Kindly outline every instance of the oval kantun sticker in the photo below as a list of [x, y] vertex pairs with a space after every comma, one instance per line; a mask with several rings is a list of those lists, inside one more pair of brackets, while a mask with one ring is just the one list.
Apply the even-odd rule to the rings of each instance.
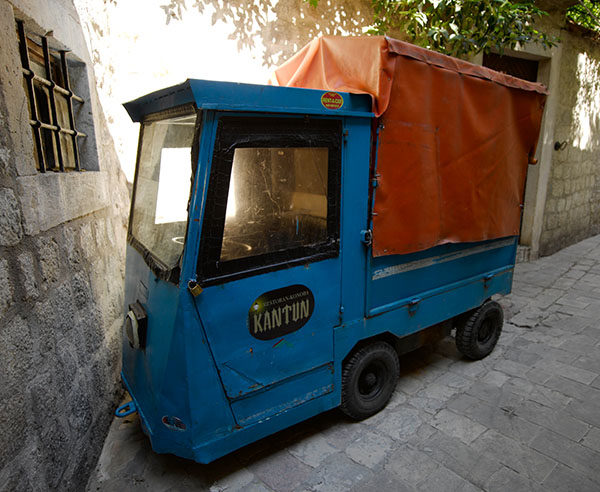
[[344, 102], [342, 97], [339, 93], [333, 92], [325, 92], [321, 97], [321, 102], [324, 107], [328, 109], [335, 110], [341, 108]]
[[263, 293], [253, 302], [248, 313], [248, 325], [250, 334], [254, 337], [261, 340], [269, 340], [283, 336], [298, 330], [307, 323], [313, 313], [315, 304], [313, 294], [308, 287], [298, 284]]

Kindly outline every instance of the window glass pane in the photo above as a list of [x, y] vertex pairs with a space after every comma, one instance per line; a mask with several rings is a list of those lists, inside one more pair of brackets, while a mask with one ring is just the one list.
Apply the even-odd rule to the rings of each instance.
[[140, 152], [131, 228], [133, 236], [149, 251], [168, 268], [176, 266], [182, 252], [187, 220], [187, 207], [190, 189], [191, 176], [191, 149], [194, 133], [195, 115], [144, 124], [142, 138], [142, 147]]
[[236, 148], [234, 152], [220, 260], [225, 261], [270, 253], [327, 241], [327, 203], [329, 151], [327, 147], [261, 147], [257, 148]]
[[63, 160], [63, 164], [66, 169], [75, 169], [75, 161], [74, 156], [73, 141], [72, 136], [64, 133], [59, 133], [59, 137], [60, 139], [62, 156]]
[[36, 60], [31, 51], [30, 52], [30, 67], [33, 72], [40, 77], [46, 79], [46, 73], [45, 68], [43, 62], [43, 55], [41, 60], [40, 61]]
[[55, 91], [55, 101], [57, 112], [57, 117], [59, 126], [63, 128], [72, 129], [69, 118], [68, 109], [68, 104], [66, 98], [61, 94]]
[[55, 132], [45, 129], [41, 129], [41, 139], [44, 155], [46, 167], [48, 169], [58, 169], [58, 163], [56, 151], [55, 138]]

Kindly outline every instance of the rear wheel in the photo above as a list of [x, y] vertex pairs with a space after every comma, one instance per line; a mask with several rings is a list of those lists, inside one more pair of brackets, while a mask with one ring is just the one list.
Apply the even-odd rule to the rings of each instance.
[[344, 365], [342, 375], [342, 396], [341, 409], [345, 414], [354, 419], [359, 420], [366, 418], [376, 413], [386, 405], [392, 395], [396, 385], [399, 374], [399, 364], [397, 352], [386, 342], [376, 342], [362, 348], [352, 355]]
[[488, 301], [477, 309], [471, 312], [470, 316], [463, 318], [461, 323], [456, 327], [456, 344], [459, 351], [466, 356], [474, 360], [482, 359], [491, 353], [496, 345], [501, 333], [503, 322], [503, 311], [501, 306], [495, 301]]

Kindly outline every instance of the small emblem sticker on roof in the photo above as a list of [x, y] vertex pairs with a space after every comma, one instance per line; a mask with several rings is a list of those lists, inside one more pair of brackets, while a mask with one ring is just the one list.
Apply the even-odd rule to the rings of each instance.
[[327, 109], [336, 110], [342, 107], [344, 101], [341, 95], [335, 92], [327, 92], [322, 95], [321, 100], [322, 105]]

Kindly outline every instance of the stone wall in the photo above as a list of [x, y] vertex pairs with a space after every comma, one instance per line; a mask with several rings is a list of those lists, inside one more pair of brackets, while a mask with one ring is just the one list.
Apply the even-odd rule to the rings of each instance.
[[[120, 343], [123, 302], [124, 252], [129, 198], [127, 188], [96, 94], [92, 68], [77, 14], [70, 0], [0, 0], [0, 491], [35, 490], [83, 490], [98, 456], [121, 390], [117, 383], [120, 366]], [[18, 48], [15, 18], [25, 21], [28, 30], [42, 35], [48, 33], [50, 44], [71, 49], [71, 78], [76, 92], [86, 100], [79, 114], [78, 126], [88, 135], [81, 143], [82, 164], [86, 171], [42, 174], [36, 170], [32, 134]]]
[[600, 44], [581, 33], [563, 29], [560, 34], [562, 49], [560, 64], [559, 94], [554, 133], [554, 140], [563, 146], [560, 150], [553, 150], [551, 172], [548, 186], [540, 246], [540, 255], [548, 255], [569, 245], [600, 232], [600, 133]]
[[552, 38], [559, 39], [555, 47], [547, 49], [535, 44], [524, 45], [514, 50], [505, 50], [506, 55], [538, 61], [537, 81], [546, 85], [549, 89], [536, 157], [539, 164], [529, 166], [520, 241], [527, 254], [520, 256], [534, 258], [551, 254], [563, 248], [600, 232], [600, 156], [598, 152], [600, 141], [600, 42], [590, 37], [589, 32], [568, 24], [565, 17], [566, 9], [574, 3], [570, 0], [539, 0], [536, 4], [550, 14], [536, 21], [537, 27]]

